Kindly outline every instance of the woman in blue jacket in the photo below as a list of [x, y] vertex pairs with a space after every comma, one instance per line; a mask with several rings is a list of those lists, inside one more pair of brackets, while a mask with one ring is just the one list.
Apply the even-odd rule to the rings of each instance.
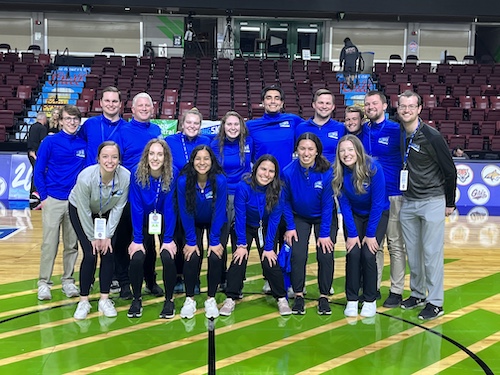
[[330, 315], [331, 311], [327, 297], [333, 280], [334, 248], [338, 226], [332, 187], [333, 172], [328, 161], [322, 154], [322, 143], [314, 133], [307, 132], [299, 136], [296, 143], [296, 151], [299, 157], [284, 168], [285, 194], [284, 212], [287, 228], [284, 241], [292, 247], [291, 268], [291, 281], [295, 299], [292, 309], [293, 314], [305, 314], [305, 309], [303, 293], [308, 253], [309, 239], [313, 226], [316, 240], [316, 256], [318, 264], [318, 281], [320, 296], [318, 303], [318, 313]]
[[[204, 118], [197, 108], [193, 108], [183, 113], [179, 121], [179, 133], [173, 134], [166, 137], [165, 140], [169, 146], [173, 157], [173, 165], [180, 171], [189, 161], [190, 156], [194, 148], [200, 145], [210, 145], [211, 139], [207, 136], [201, 134], [201, 126]], [[185, 293], [185, 288], [182, 278], [183, 263], [183, 257], [176, 258], [177, 278], [175, 289], [175, 293]], [[174, 238], [177, 245], [181, 249], [184, 245], [184, 232], [182, 227], [180, 218], [178, 216]], [[196, 294], [199, 294], [199, 281], [196, 286]]]
[[275, 157], [266, 153], [259, 158], [253, 167], [252, 173], [244, 176], [244, 180], [240, 181], [236, 188], [234, 205], [236, 214], [235, 227], [237, 237], [236, 246], [227, 275], [226, 299], [220, 311], [221, 315], [230, 316], [235, 307], [235, 300], [240, 298], [240, 293], [245, 275], [249, 252], [253, 241], [255, 239], [265, 277], [266, 277], [270, 285], [272, 294], [277, 300], [280, 315], [288, 315], [292, 313], [287, 301], [283, 275], [277, 260], [277, 255], [273, 250], [278, 226], [282, 213], [282, 184], [279, 177], [279, 166]]
[[360, 140], [355, 135], [345, 135], [339, 142], [334, 167], [335, 176], [332, 183], [334, 192], [338, 199], [343, 218], [347, 254], [346, 259], [346, 291], [347, 305], [344, 312], [346, 316], [354, 317], [358, 315], [358, 293], [360, 285], [361, 275], [363, 280], [363, 292], [365, 299], [361, 312], [363, 317], [373, 317], [376, 313], [376, 301], [377, 279], [376, 253], [386, 231], [390, 206], [386, 191], [384, 174], [380, 164], [367, 155]]
[[[222, 118], [218, 134], [212, 142], [211, 147], [227, 178], [228, 193], [227, 212], [227, 222], [223, 229], [222, 238], [223, 243], [228, 244], [229, 235], [231, 235], [232, 248], [234, 253], [236, 237], [234, 233], [234, 218], [235, 216], [234, 203], [235, 190], [243, 175], [251, 171], [251, 166], [253, 143], [252, 138], [248, 135], [248, 131], [243, 118], [240, 114], [234, 111], [229, 111]], [[224, 289], [226, 278], [226, 271], [227, 249], [225, 249], [223, 257], [223, 271], [221, 285]]]
[[199, 279], [203, 254], [203, 234], [206, 229], [209, 233], [208, 260], [208, 297], [205, 303], [205, 315], [209, 318], [216, 318], [219, 314], [215, 297], [216, 291], [221, 279], [223, 247], [221, 240], [221, 231], [226, 221], [227, 182], [211, 148], [204, 145], [193, 148], [189, 161], [184, 167], [178, 180], [177, 187], [177, 194], [178, 208], [185, 234], [185, 244], [183, 248], [184, 260], [184, 277], [186, 288], [186, 299], [180, 313], [181, 318], [192, 318], [196, 311], [196, 302], [193, 297], [195, 285]]
[[147, 251], [156, 251], [156, 249], [144, 246], [145, 237], [159, 235], [161, 242], [160, 254], [163, 265], [163, 279], [165, 290], [165, 299], [164, 306], [159, 318], [172, 318], [175, 314], [173, 299], [173, 293], [176, 277], [176, 269], [174, 260], [177, 250], [173, 237], [176, 220], [174, 208], [175, 181], [178, 173], [172, 162], [172, 157], [169, 147], [163, 139], [152, 139], [147, 143], [137, 167], [131, 174], [129, 198], [131, 208], [133, 232], [133, 241], [130, 245], [128, 251], [131, 259], [129, 271], [133, 294], [133, 300], [127, 316], [131, 318], [136, 318], [142, 316], [142, 307], [141, 290], [144, 277], [143, 265]]

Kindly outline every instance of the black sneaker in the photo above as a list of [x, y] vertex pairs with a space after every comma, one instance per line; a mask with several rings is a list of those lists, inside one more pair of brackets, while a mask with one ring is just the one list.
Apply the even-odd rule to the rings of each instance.
[[420, 306], [424, 306], [426, 300], [411, 296], [410, 297], [402, 302], [400, 306], [402, 309], [406, 309], [408, 310], [413, 309]]
[[390, 308], [395, 308], [400, 306], [402, 302], [402, 296], [403, 295], [391, 292], [390, 293], [388, 297], [383, 304], [383, 307]]
[[162, 288], [157, 284], [152, 285], [154, 286], [149, 287], [145, 286], [144, 291], [146, 294], [150, 294], [156, 297], [160, 297], [164, 296], [164, 292]]
[[174, 302], [169, 300], [165, 300], [162, 311], [161, 312], [159, 316], [159, 318], [164, 319], [170, 319], [174, 317], [175, 315]]
[[328, 300], [326, 297], [320, 297], [318, 301], [318, 314], [321, 315], [331, 315], [332, 313]]
[[131, 306], [128, 311], [127, 316], [127, 317], [132, 318], [140, 318], [142, 315], [143, 308], [142, 307], [142, 300], [140, 299], [133, 299]]
[[420, 313], [418, 317], [419, 319], [424, 320], [432, 320], [443, 315], [444, 313], [443, 308], [438, 306], [436, 306], [430, 303], [427, 303], [425, 307]]
[[130, 288], [130, 285], [125, 285], [121, 287], [120, 294], [120, 298], [125, 300], [129, 300], [133, 299], [133, 295]]
[[292, 313], [294, 314], [305, 315], [306, 312], [305, 311], [304, 298], [300, 296], [296, 296], [294, 300], [294, 303], [292, 309]]

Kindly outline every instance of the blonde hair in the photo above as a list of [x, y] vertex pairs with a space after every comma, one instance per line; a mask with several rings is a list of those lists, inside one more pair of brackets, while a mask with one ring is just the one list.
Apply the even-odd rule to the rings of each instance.
[[339, 140], [336, 152], [336, 157], [333, 165], [334, 173], [334, 177], [332, 181], [332, 186], [335, 196], [340, 196], [343, 185], [344, 174], [343, 171], [345, 165], [341, 162], [340, 155], [340, 145], [344, 142], [349, 141], [353, 144], [357, 159], [357, 160], [353, 168], [353, 184], [357, 194], [365, 194], [366, 192], [365, 186], [370, 183], [371, 178], [377, 169], [371, 169], [372, 161], [371, 156], [367, 155], [361, 142], [357, 136], [351, 134], [347, 134]]

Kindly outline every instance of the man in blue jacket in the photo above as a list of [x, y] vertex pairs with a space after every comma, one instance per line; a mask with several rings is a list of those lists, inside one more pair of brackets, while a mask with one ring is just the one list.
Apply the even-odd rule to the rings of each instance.
[[[399, 178], [402, 167], [402, 160], [400, 150], [401, 140], [400, 125], [390, 120], [386, 119], [385, 112], [387, 108], [387, 103], [385, 95], [378, 91], [369, 91], [365, 97], [365, 112], [369, 121], [363, 127], [363, 144], [367, 153], [375, 158], [382, 166], [386, 183], [386, 188], [390, 203], [389, 219], [386, 236], [390, 261], [390, 275], [391, 282], [390, 293], [382, 306], [390, 308], [401, 306], [406, 264], [406, 256], [399, 217], [402, 200], [402, 193], [399, 188]], [[381, 243], [377, 256], [377, 265], [378, 277], [377, 288], [379, 291], [381, 282], [384, 264], [383, 255], [383, 243]]]
[[119, 141], [119, 133], [121, 129], [127, 122], [120, 117], [120, 113], [122, 104], [120, 91], [116, 87], [110, 86], [104, 89], [100, 100], [100, 104], [102, 108], [102, 115], [93, 117], [86, 120], [77, 134], [87, 142], [87, 150], [86, 155], [87, 165], [94, 165], [97, 161], [97, 151], [100, 144], [108, 140]]
[[276, 157], [281, 170], [292, 161], [292, 156], [294, 152], [295, 132], [297, 125], [304, 121], [297, 115], [282, 112], [284, 104], [285, 98], [283, 90], [279, 86], [273, 85], [265, 87], [262, 91], [262, 103], [264, 107], [265, 113], [261, 118], [254, 119], [247, 122], [247, 126], [250, 134], [254, 141], [253, 161], [255, 162], [259, 157], [265, 154], [270, 154]]
[[314, 116], [308, 120], [301, 123], [297, 126], [295, 134], [296, 139], [302, 134], [306, 132], [311, 132], [318, 136], [322, 143], [323, 147], [323, 154], [331, 164], [335, 158], [338, 141], [346, 132], [346, 130], [343, 124], [330, 118], [335, 107], [334, 100], [334, 95], [327, 89], [323, 88], [317, 90], [314, 95], [312, 105], [315, 111]]
[[81, 114], [76, 106], [67, 105], [62, 108], [62, 131], [44, 139], [39, 147], [35, 167], [35, 184], [38, 190], [42, 206], [42, 213], [43, 235], [41, 249], [40, 271], [38, 285], [38, 300], [51, 300], [51, 278], [58, 249], [61, 225], [63, 230], [63, 259], [62, 292], [69, 298], [79, 296], [79, 291], [75, 284], [73, 276], [74, 267], [78, 254], [77, 237], [70, 221], [68, 206], [68, 198], [79, 174], [85, 166], [85, 160], [86, 142], [76, 135], [81, 119]]

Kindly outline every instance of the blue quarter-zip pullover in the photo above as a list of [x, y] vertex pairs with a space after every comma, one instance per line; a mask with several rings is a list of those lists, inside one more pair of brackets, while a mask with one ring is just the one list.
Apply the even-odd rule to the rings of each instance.
[[285, 197], [284, 210], [284, 214], [287, 225], [287, 230], [291, 230], [295, 229], [294, 214], [298, 215], [306, 219], [315, 219], [321, 217], [320, 233], [320, 237], [329, 237], [333, 214], [334, 206], [332, 183], [333, 173], [331, 168], [322, 173], [314, 171], [314, 166], [307, 169], [301, 166], [300, 161], [296, 159], [286, 167], [283, 172], [283, 176], [285, 184], [284, 191]]
[[403, 195], [399, 188], [399, 176], [402, 168], [401, 145], [401, 134], [400, 125], [392, 121], [386, 119], [380, 123], [367, 122], [363, 127], [363, 132], [362, 141], [367, 153], [375, 158], [382, 166], [385, 178], [387, 192], [388, 196], [392, 196]]
[[121, 118], [113, 123], [103, 115], [100, 115], [87, 119], [80, 128], [77, 135], [87, 142], [86, 159], [86, 165], [89, 166], [97, 163], [97, 153], [99, 145], [105, 141], [111, 140], [119, 143], [119, 133], [123, 126], [128, 123]]
[[210, 146], [214, 152], [226, 175], [228, 188], [228, 195], [234, 195], [237, 185], [241, 180], [242, 176], [246, 173], [251, 172], [251, 152], [253, 148], [253, 141], [251, 137], [247, 137], [244, 152], [244, 158], [243, 163], [240, 158], [239, 139], [233, 140], [225, 139], [223, 149], [223, 153], [221, 156], [219, 145], [219, 140], [215, 139], [211, 142]]
[[165, 140], [169, 146], [172, 154], [174, 166], [180, 170], [188, 163], [191, 154], [194, 148], [199, 145], [210, 145], [211, 139], [204, 135], [199, 135], [191, 139], [182, 133], [175, 133], [177, 134], [170, 135], [165, 138]]
[[173, 166], [173, 176], [168, 193], [161, 189], [161, 180], [150, 176], [149, 179], [149, 186], [143, 187], [137, 182], [135, 174], [135, 169], [131, 172], [130, 183], [129, 198], [133, 230], [133, 242], [139, 244], [143, 243], [143, 230], [147, 225], [149, 218], [149, 214], [155, 211], [162, 214], [164, 222], [164, 230], [163, 243], [168, 243], [173, 241], [173, 235], [176, 223], [176, 217], [174, 209], [174, 200], [176, 181], [178, 174], [178, 170]]
[[353, 174], [351, 169], [347, 167], [343, 167], [343, 185], [341, 190], [341, 194], [338, 199], [344, 222], [347, 229], [348, 237], [357, 237], [358, 235], [353, 217], [353, 213], [359, 216], [369, 217], [365, 235], [368, 237], [375, 237], [376, 231], [383, 211], [388, 210], [390, 206], [385, 186], [385, 178], [381, 164], [374, 160], [370, 167], [372, 172], [375, 172], [368, 183], [363, 184], [367, 193], [361, 194], [357, 194], [352, 180]]
[[207, 181], [205, 188], [201, 189], [196, 183], [196, 205], [194, 216], [187, 211], [186, 196], [186, 175], [180, 175], [177, 184], [177, 199], [179, 212], [186, 237], [186, 243], [191, 246], [196, 246], [196, 236], [195, 227], [196, 223], [210, 225], [209, 246], [215, 246], [220, 244], [220, 237], [222, 228], [227, 219], [226, 209], [227, 197], [227, 183], [225, 175], [217, 175], [216, 180], [216, 195], [214, 203], [213, 190], [209, 181]]
[[323, 147], [323, 154], [331, 164], [334, 161], [339, 140], [346, 134], [345, 126], [341, 123], [332, 119], [331, 118], [328, 122], [321, 126], [315, 123], [312, 118], [299, 124], [296, 129], [295, 136], [296, 141], [301, 134], [308, 132], [314, 133], [321, 140]]
[[304, 121], [301, 117], [293, 114], [285, 113], [269, 114], [265, 113], [261, 118], [247, 121], [247, 126], [254, 143], [253, 159], [254, 163], [261, 155], [270, 154], [276, 157], [278, 161], [281, 170], [292, 161], [292, 156], [294, 152], [295, 134], [295, 130], [298, 124]]
[[86, 142], [75, 134], [71, 135], [63, 131], [61, 131], [51, 136], [45, 137], [40, 146], [37, 153], [37, 160], [35, 164], [34, 181], [41, 199], [43, 201], [49, 196], [61, 200], [67, 200], [72, 189], [76, 182], [78, 174], [82, 171], [85, 166], [85, 154], [87, 146]]
[[237, 185], [235, 195], [234, 206], [235, 204], [235, 229], [237, 237], [237, 244], [240, 245], [246, 244], [246, 225], [256, 228], [260, 227], [261, 219], [263, 227], [267, 227], [263, 249], [266, 251], [272, 251], [274, 247], [274, 243], [278, 227], [283, 211], [283, 194], [281, 194], [279, 202], [273, 207], [272, 212], [268, 212], [265, 208], [266, 204], [266, 193], [267, 187], [258, 187], [254, 189], [245, 181], [240, 181]]
[[122, 165], [131, 171], [136, 168], [139, 162], [146, 144], [152, 139], [160, 137], [161, 131], [158, 125], [148, 122], [144, 123], [132, 119], [131, 122], [124, 124], [119, 133], [119, 142], [116, 142], [120, 145], [122, 154]]

